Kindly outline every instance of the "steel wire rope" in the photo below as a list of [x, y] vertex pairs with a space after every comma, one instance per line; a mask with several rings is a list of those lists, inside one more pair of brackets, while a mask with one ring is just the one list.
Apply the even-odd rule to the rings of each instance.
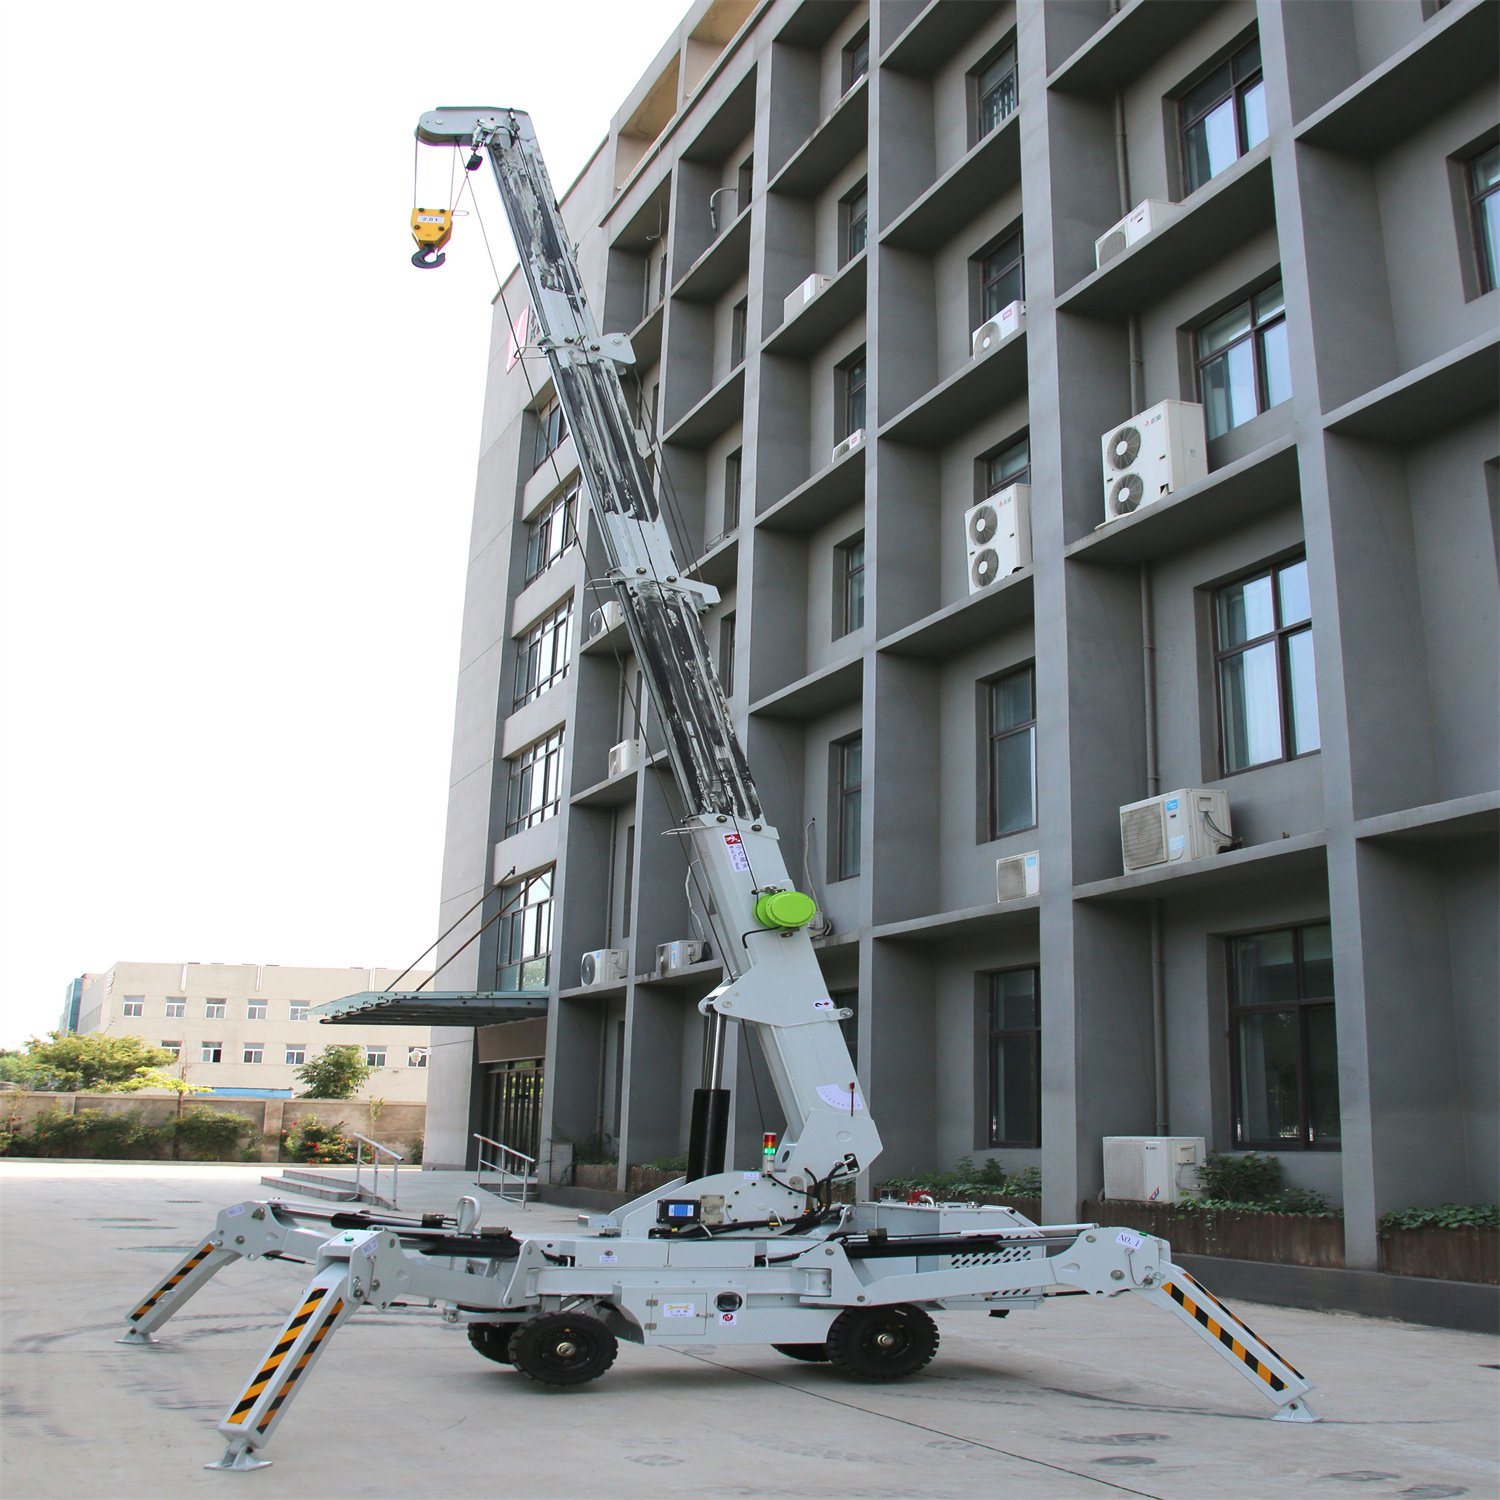
[[[704, 915], [715, 935], [719, 948], [719, 955], [726, 972], [730, 973], [731, 945], [727, 936], [728, 929], [722, 925], [723, 919], [700, 881], [695, 861], [683, 850], [688, 876], [697, 890]], [[510, 327], [515, 327], [488, 235], [484, 218], [467, 171], [464, 176], [464, 187], [468, 192], [495, 281], [502, 311]], [[639, 696], [632, 690], [619, 647], [615, 645], [612, 650], [625, 687], [625, 693], [642, 727], [642, 737], [649, 748], [646, 722], [642, 714]], [[687, 817], [684, 809], [676, 806], [675, 787], [671, 792], [663, 787], [663, 798], [671, 815], [680, 828], [686, 830]], [[518, 348], [518, 362], [521, 366], [531, 404], [535, 406], [537, 391], [523, 352]], [[559, 489], [566, 486], [554, 449], [547, 456]], [[603, 527], [600, 527], [601, 540], [608, 558], [618, 574], [619, 570], [617, 559], [608, 556], [612, 549]], [[666, 716], [664, 704], [658, 703], [657, 708], [665, 724]], [[582, 549], [582, 539], [575, 537], [578, 546]], [[590, 580], [587, 586], [595, 588]]]

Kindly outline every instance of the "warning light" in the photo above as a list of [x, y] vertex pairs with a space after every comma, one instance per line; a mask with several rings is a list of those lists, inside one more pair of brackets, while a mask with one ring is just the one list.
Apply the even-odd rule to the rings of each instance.
[[778, 1137], [775, 1132], [766, 1132], [763, 1136], [763, 1155], [768, 1162], [774, 1158], [777, 1150]]

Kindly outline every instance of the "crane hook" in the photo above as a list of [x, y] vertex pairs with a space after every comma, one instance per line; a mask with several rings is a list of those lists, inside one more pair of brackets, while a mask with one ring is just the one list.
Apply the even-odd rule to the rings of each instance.
[[437, 268], [444, 264], [446, 256], [441, 252], [451, 237], [453, 229], [453, 213], [446, 209], [419, 208], [413, 210], [411, 217], [411, 233], [418, 248], [411, 258], [414, 265], [422, 269]]

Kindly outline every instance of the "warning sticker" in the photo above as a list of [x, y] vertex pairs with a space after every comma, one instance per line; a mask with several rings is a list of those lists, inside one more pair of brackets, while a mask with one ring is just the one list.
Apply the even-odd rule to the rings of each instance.
[[662, 1302], [662, 1317], [667, 1318], [676, 1318], [693, 1317], [699, 1315], [696, 1305], [692, 1302]]
[[828, 1084], [817, 1087], [817, 1094], [826, 1104], [844, 1111], [852, 1113], [864, 1109], [864, 1102], [857, 1089], [849, 1085]]
[[1116, 1237], [1116, 1242], [1121, 1245], [1132, 1250], [1141, 1248], [1144, 1243], [1143, 1237], [1128, 1230], [1121, 1230]]
[[718, 1314], [718, 1323], [722, 1326], [732, 1326], [736, 1324], [738, 1319], [738, 1314], [734, 1311], [725, 1311]]
[[741, 836], [733, 831], [723, 835], [732, 868], [740, 872], [748, 872], [750, 868], [748, 856], [744, 848]]
[[599, 1254], [598, 1260], [600, 1265], [612, 1265], [617, 1263], [619, 1259], [617, 1252], [611, 1250], [607, 1250]]
[[814, 1001], [814, 1009], [825, 1010], [834, 1008], [834, 1003], [832, 999], [822, 999]]

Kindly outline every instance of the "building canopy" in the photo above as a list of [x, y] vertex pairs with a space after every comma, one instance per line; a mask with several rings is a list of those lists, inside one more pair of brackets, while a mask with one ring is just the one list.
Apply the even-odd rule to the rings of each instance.
[[313, 1007], [310, 1014], [322, 1022], [331, 1024], [480, 1027], [546, 1015], [548, 1004], [546, 991], [512, 990], [481, 992], [419, 991], [360, 992]]

